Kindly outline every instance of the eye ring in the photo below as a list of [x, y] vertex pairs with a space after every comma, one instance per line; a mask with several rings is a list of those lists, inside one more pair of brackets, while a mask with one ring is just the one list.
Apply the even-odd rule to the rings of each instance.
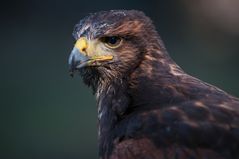
[[110, 37], [105, 37], [101, 38], [101, 41], [109, 48], [114, 48], [112, 49], [117, 48], [121, 45], [122, 41], [122, 38], [117, 36], [108, 36]]

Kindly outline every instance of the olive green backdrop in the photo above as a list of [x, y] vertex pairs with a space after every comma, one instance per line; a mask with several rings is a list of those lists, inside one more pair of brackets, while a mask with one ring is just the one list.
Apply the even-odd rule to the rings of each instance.
[[218, 24], [212, 23], [192, 12], [191, 6], [183, 0], [178, 1], [172, 0], [167, 1], [159, 0], [144, 1], [136, 0], [123, 0], [117, 1], [111, 0], [54, 0], [50, 1], [30, 0], [15, 1], [1, 3], [0, 26], [0, 146], [0, 159], [76, 159], [90, 159], [97, 158], [97, 116], [95, 99], [90, 90], [82, 84], [80, 77], [71, 78], [68, 74], [67, 58], [73, 46], [74, 41], [71, 35], [74, 24], [90, 12], [114, 9], [137, 9], [143, 11], [154, 20], [156, 26], [172, 58], [188, 73], [217, 86], [236, 96], [239, 96], [239, 42], [239, 35], [236, 29], [233, 33], [229, 27], [225, 29]]

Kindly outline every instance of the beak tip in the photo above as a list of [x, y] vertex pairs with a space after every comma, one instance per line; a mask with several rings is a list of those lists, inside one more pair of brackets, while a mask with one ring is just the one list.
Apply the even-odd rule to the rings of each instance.
[[70, 66], [69, 64], [69, 71], [68, 71], [70, 76], [73, 77], [74, 77], [75, 70], [76, 70], [75, 66], [71, 64]]
[[81, 53], [78, 49], [74, 47], [69, 57], [68, 62], [70, 68], [69, 73], [70, 71], [70, 75], [74, 74], [75, 70], [79, 69], [84, 66], [86, 66], [87, 63], [85, 63], [89, 58]]

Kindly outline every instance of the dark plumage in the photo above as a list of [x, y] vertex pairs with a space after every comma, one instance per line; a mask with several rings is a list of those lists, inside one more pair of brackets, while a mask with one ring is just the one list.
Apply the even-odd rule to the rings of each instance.
[[86, 84], [92, 88], [97, 98], [99, 125], [99, 157], [102, 159], [217, 159], [235, 159], [239, 158], [239, 100], [223, 91], [213, 86], [199, 80], [187, 74], [169, 57], [163, 44], [150, 19], [141, 12], [133, 10], [128, 11], [124, 10], [100, 12], [92, 14], [80, 21], [76, 26], [73, 33], [77, 43], [70, 57], [69, 62], [72, 72], [78, 71]]

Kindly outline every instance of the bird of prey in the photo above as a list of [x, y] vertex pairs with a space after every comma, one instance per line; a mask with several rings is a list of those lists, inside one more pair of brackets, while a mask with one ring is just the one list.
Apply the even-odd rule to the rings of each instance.
[[143, 12], [134, 10], [112, 10], [94, 13], [82, 19], [75, 27], [73, 33], [76, 42], [69, 58], [70, 71], [72, 75], [77, 72], [82, 78], [84, 83], [92, 88], [93, 92], [96, 96], [98, 112], [98, 125], [99, 159], [239, 159], [239, 100], [216, 87], [202, 81], [185, 73], [170, 57], [165, 48], [163, 43], [152, 22]]

